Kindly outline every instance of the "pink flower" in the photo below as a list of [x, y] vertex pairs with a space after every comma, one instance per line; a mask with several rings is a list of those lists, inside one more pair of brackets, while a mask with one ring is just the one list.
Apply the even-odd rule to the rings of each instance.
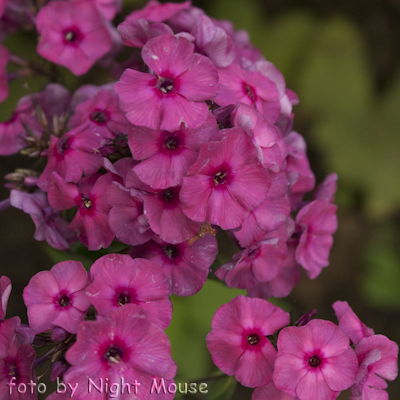
[[[31, 381], [36, 382], [36, 378], [32, 366], [36, 356], [36, 353], [33, 347], [29, 345], [20, 344], [18, 340], [14, 340], [12, 344], [9, 348], [8, 355], [4, 358], [0, 359], [0, 398], [12, 400], [37, 400], [37, 393], [35, 389], [32, 394], [29, 385]], [[25, 393], [20, 393], [16, 390], [19, 384], [24, 384], [27, 389]], [[7, 386], [11, 381], [16, 385], [12, 387], [12, 392], [10, 396], [11, 387]]]
[[[122, 8], [122, 0], [91, 0], [94, 4], [103, 17], [107, 20], [112, 20], [118, 12], [120, 12]], [[83, 1], [81, 0], [72, 0], [75, 1]]]
[[358, 345], [363, 339], [375, 334], [373, 330], [365, 325], [357, 316], [349, 305], [347, 301], [336, 301], [332, 306], [339, 321], [339, 326], [346, 334], [355, 345]]
[[284, 328], [279, 334], [277, 343], [278, 351], [273, 379], [276, 387], [293, 396], [297, 396], [301, 400], [333, 400], [344, 390], [350, 387], [353, 383], [358, 370], [358, 364], [355, 352], [351, 349], [348, 337], [340, 328], [330, 321], [318, 320], [311, 320], [307, 325], [300, 327], [293, 326]]
[[108, 379], [108, 384], [121, 383], [121, 379], [131, 384], [137, 381], [140, 385], [135, 394], [134, 388], [130, 385], [131, 395], [127, 397], [127, 388], [123, 399], [134, 398], [145, 400], [149, 394], [150, 383], [153, 376], [165, 377], [172, 362], [170, 344], [168, 338], [161, 328], [154, 324], [140, 305], [128, 304], [123, 307], [105, 312], [104, 316], [98, 315], [95, 321], [85, 321], [80, 323], [75, 344], [66, 352], [66, 360], [72, 365], [64, 375], [64, 381], [78, 387], [77, 395], [90, 399], [107, 399], [109, 394], [103, 391], [102, 395], [92, 387], [89, 393], [88, 388], [88, 381], [89, 377], [97, 386], [101, 380]]
[[145, 183], [156, 189], [165, 189], [172, 186], [180, 185], [188, 167], [196, 161], [201, 144], [208, 142], [211, 138], [218, 130], [215, 119], [210, 113], [207, 118], [201, 126], [195, 129], [189, 129], [182, 123], [178, 130], [171, 132], [163, 130], [155, 130], [144, 127], [136, 126], [132, 126], [128, 135], [128, 142], [134, 159], [139, 160], [144, 160], [135, 167], [134, 170], [140, 179]]
[[148, 41], [142, 48], [142, 59], [155, 74], [142, 73], [128, 68], [123, 74], [120, 81], [114, 87], [115, 92], [119, 95], [121, 107], [126, 113], [128, 120], [135, 125], [145, 126], [152, 129], [161, 129], [171, 131], [178, 130], [182, 122], [189, 128], [197, 128], [206, 120], [209, 110], [205, 101], [213, 99], [218, 89], [218, 74], [216, 68], [208, 58], [199, 54], [193, 54], [194, 45], [184, 38], [163, 34]]
[[[4, 101], [8, 96], [9, 91], [8, 84], [6, 67], [8, 62], [9, 54], [7, 48], [0, 44], [0, 102]], [[1, 10], [1, 6], [0, 4], [0, 8]]]
[[209, 142], [201, 146], [198, 159], [187, 171], [188, 176], [183, 178], [183, 183], [180, 195], [183, 212], [192, 220], [202, 222], [206, 221], [218, 225], [223, 229], [234, 229], [239, 227], [251, 211], [261, 204], [266, 197], [270, 184], [270, 180], [268, 172], [257, 159], [257, 151], [248, 135], [241, 128], [233, 128], [224, 131], [225, 137], [219, 142]]
[[42, 271], [33, 276], [23, 292], [23, 298], [28, 310], [28, 315], [30, 327], [37, 333], [40, 333], [57, 326], [61, 327], [71, 333], [77, 332], [79, 322], [85, 318], [86, 313], [90, 306], [90, 303], [85, 294], [85, 290], [88, 283], [88, 275], [82, 264], [77, 261], [63, 261], [53, 266], [50, 271]]
[[389, 398], [385, 390], [387, 386], [385, 379], [391, 381], [397, 377], [398, 373], [398, 356], [399, 348], [397, 344], [386, 337], [382, 335], [375, 335], [363, 339], [355, 349], [360, 366], [354, 384], [351, 388], [351, 400], [385, 400]]
[[268, 384], [272, 380], [276, 351], [267, 336], [273, 334], [279, 329], [288, 324], [290, 318], [288, 313], [264, 300], [255, 298], [251, 299], [240, 295], [219, 308], [212, 319], [212, 330], [207, 336], [207, 346], [211, 354], [214, 364], [226, 374], [234, 377], [243, 385], [249, 387], [257, 387]]
[[172, 315], [172, 304], [168, 297], [170, 293], [170, 285], [159, 266], [149, 260], [141, 259], [133, 259], [128, 255], [110, 254], [97, 259], [92, 266], [90, 271], [93, 282], [88, 286], [86, 294], [101, 316], [107, 309], [115, 309], [126, 304], [136, 304], [142, 306], [154, 323], [164, 329], [169, 325]]
[[4, 319], [6, 314], [7, 306], [12, 287], [10, 279], [6, 276], [2, 275], [0, 279], [0, 319]]
[[173, 293], [178, 296], [190, 296], [198, 292], [202, 287], [207, 279], [209, 269], [215, 260], [218, 250], [216, 238], [209, 234], [206, 235], [190, 244], [186, 241], [182, 243], [173, 245], [165, 242], [157, 238], [139, 246], [132, 247], [128, 253], [134, 258], [138, 257], [148, 259], [154, 262], [162, 268], [163, 272], [167, 277], [170, 283]]
[[49, 245], [57, 249], [64, 250], [69, 249], [70, 245], [77, 239], [75, 233], [68, 228], [68, 222], [62, 218], [61, 213], [50, 206], [47, 198], [47, 194], [39, 189], [32, 193], [28, 193], [17, 190], [12, 190], [10, 196], [11, 205], [21, 210], [30, 215], [35, 225], [36, 229], [34, 234], [34, 238], [39, 241], [45, 240]]
[[91, 68], [93, 64], [103, 56], [111, 49], [112, 43], [110, 34], [101, 15], [92, 1], [54, 1], [41, 8], [37, 16], [37, 28], [40, 38], [37, 50], [41, 56], [57, 64], [62, 65], [68, 68], [76, 75], [80, 75], [84, 74]]
[[330, 265], [328, 260], [330, 249], [333, 243], [333, 235], [337, 228], [337, 219], [336, 214], [337, 206], [326, 202], [323, 200], [315, 200], [301, 209], [297, 215], [296, 220], [296, 224], [301, 233], [299, 244], [296, 253], [296, 261], [305, 268], [310, 279], [315, 279], [321, 272], [323, 267]]
[[62, 178], [55, 172], [52, 174], [53, 180], [50, 187], [48, 195], [49, 202], [51, 206], [58, 210], [66, 210], [77, 206], [78, 210], [68, 227], [76, 232], [80, 241], [91, 250], [98, 250], [101, 248], [107, 248], [111, 243], [115, 236], [109, 226], [108, 220], [109, 212], [111, 207], [107, 202], [107, 190], [111, 182], [111, 174], [102, 175], [98, 175], [82, 178], [78, 185], [68, 182], [64, 182]]
[[51, 135], [48, 153], [48, 161], [45, 168], [38, 180], [37, 185], [43, 190], [47, 192], [49, 188], [52, 178], [52, 174], [54, 171], [68, 182], [73, 182], [77, 183], [81, 178], [83, 173], [86, 175], [92, 175], [96, 173], [102, 164], [102, 157], [98, 150], [101, 146], [103, 136], [93, 133], [90, 127], [90, 122], [86, 121], [85, 123], [70, 131], [59, 138]]

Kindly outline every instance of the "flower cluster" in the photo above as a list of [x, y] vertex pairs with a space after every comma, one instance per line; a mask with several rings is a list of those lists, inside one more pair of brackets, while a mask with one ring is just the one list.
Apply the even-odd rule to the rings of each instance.
[[207, 344], [215, 364], [227, 375], [234, 375], [237, 380], [245, 386], [258, 388], [253, 393], [252, 400], [268, 399], [281, 400], [325, 400], [337, 398], [340, 392], [350, 388], [352, 400], [367, 400], [388, 398], [385, 390], [387, 386], [385, 380], [394, 380], [398, 373], [398, 345], [383, 335], [375, 335], [373, 330], [365, 326], [357, 317], [347, 302], [337, 301], [333, 306], [339, 321], [339, 327], [332, 322], [319, 319], [311, 319], [315, 311], [304, 316], [292, 325], [288, 326], [290, 317], [288, 313], [265, 300], [238, 296], [217, 310], [212, 321], [212, 330], [207, 337]]
[[[207, 341], [216, 366], [246, 386], [257, 387], [253, 398], [334, 399], [341, 390], [351, 387], [353, 399], [372, 399], [372, 391], [383, 391], [386, 379], [395, 379], [396, 344], [364, 327], [345, 303], [334, 303], [340, 326], [319, 319], [289, 327], [289, 315], [263, 299], [287, 296], [300, 280], [300, 265], [313, 280], [326, 268], [337, 225], [335, 197], [337, 176], [332, 173], [316, 188], [303, 137], [293, 130], [293, 106], [299, 102], [296, 94], [287, 87], [281, 72], [250, 43], [247, 32], [235, 30], [230, 22], [214, 20], [188, 1], [179, 4], [151, 1], [141, 10], [133, 11], [116, 27], [112, 21], [122, 8], [121, 0], [0, 0], [0, 39], [17, 30], [38, 34], [37, 52], [41, 62], [22, 59], [0, 44], [0, 102], [8, 97], [8, 81], [41, 74], [49, 80], [43, 90], [20, 98], [10, 119], [0, 124], [0, 155], [22, 154], [35, 161], [31, 169], [19, 169], [6, 175], [10, 198], [0, 202], [0, 210], [11, 205], [30, 215], [36, 227], [34, 237], [59, 250], [82, 249], [93, 252], [104, 249], [87, 272], [79, 261], [64, 261], [33, 276], [22, 295], [28, 310], [29, 326], [22, 325], [18, 317], [4, 319], [11, 284], [7, 277], [1, 277], [0, 344], [0, 397], [20, 398], [16, 388], [37, 384], [35, 370], [47, 365], [52, 380], [61, 380], [78, 399], [107, 398], [107, 390], [88, 392], [86, 382], [138, 382], [145, 388], [129, 387], [119, 398], [153, 399], [150, 387], [156, 378], [173, 384], [177, 368], [171, 357], [169, 341], [164, 331], [173, 317], [170, 295], [191, 296], [200, 290], [212, 272], [229, 286], [247, 290], [248, 298], [239, 297], [216, 312]], [[108, 74], [102, 85], [84, 84], [72, 92], [57, 82], [63, 68], [80, 77], [96, 66]], [[218, 254], [217, 237], [229, 237], [239, 251], [222, 266], [213, 265]], [[33, 347], [52, 347], [37, 358]], [[65, 395], [54, 393], [48, 399], [64, 399]], [[169, 391], [156, 398], [174, 398]], [[113, 255], [112, 244], [117, 244], [120, 252]], [[277, 342], [271, 338], [280, 330]]]

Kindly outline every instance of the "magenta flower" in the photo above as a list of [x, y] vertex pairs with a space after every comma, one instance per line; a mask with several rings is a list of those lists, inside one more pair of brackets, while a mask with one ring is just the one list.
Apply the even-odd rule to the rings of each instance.
[[368, 337], [361, 341], [355, 350], [357, 355], [360, 366], [354, 384], [351, 388], [351, 400], [384, 400], [388, 399], [388, 395], [385, 390], [387, 386], [385, 379], [391, 381], [397, 377], [398, 373], [398, 356], [399, 348], [397, 344], [386, 337], [382, 335], [377, 335]]
[[169, 187], [182, 184], [182, 179], [186, 172], [188, 167], [196, 161], [201, 144], [209, 141], [218, 130], [215, 119], [210, 113], [207, 118], [201, 126], [195, 129], [187, 129], [182, 122], [178, 130], [171, 132], [163, 130], [155, 130], [144, 127], [136, 126], [131, 127], [128, 137], [128, 142], [134, 159], [139, 160], [144, 160], [135, 167], [134, 170], [140, 179], [145, 183], [156, 189], [165, 189]]
[[72, 1], [68, 2], [60, 1], [54, 1], [41, 8], [37, 16], [37, 29], [40, 36], [37, 51], [43, 57], [55, 63], [67, 67], [70, 71], [76, 75], [81, 75], [86, 73], [93, 65], [98, 60], [110, 50], [112, 45], [112, 39], [101, 15], [91, 0], [83, 1]]
[[136, 304], [142, 306], [154, 323], [164, 329], [169, 325], [172, 315], [172, 304], [168, 297], [171, 291], [169, 283], [159, 266], [149, 260], [141, 259], [132, 259], [129, 255], [109, 254], [98, 259], [92, 266], [90, 271], [92, 279], [92, 283], [88, 286], [86, 294], [101, 316], [107, 309], [115, 309], [126, 304]]
[[234, 377], [243, 385], [249, 387], [259, 387], [267, 384], [272, 380], [276, 351], [267, 336], [272, 334], [289, 323], [289, 314], [281, 309], [262, 299], [252, 299], [239, 295], [228, 303], [221, 306], [215, 314], [212, 320], [212, 330], [207, 336], [207, 347], [211, 354], [214, 364], [226, 374]]
[[311, 320], [307, 325], [300, 327], [293, 326], [284, 328], [279, 334], [277, 343], [278, 351], [273, 378], [276, 387], [293, 396], [297, 396], [301, 400], [333, 400], [344, 390], [350, 387], [353, 383], [358, 370], [357, 356], [350, 346], [349, 339], [343, 331], [332, 322], [321, 320]]
[[148, 41], [142, 48], [142, 59], [155, 74], [142, 73], [128, 68], [123, 74], [120, 81], [114, 87], [115, 92], [119, 95], [121, 107], [126, 113], [128, 120], [135, 125], [145, 126], [152, 129], [161, 129], [171, 131], [178, 130], [182, 122], [189, 128], [198, 128], [206, 119], [209, 111], [205, 101], [213, 99], [218, 89], [218, 74], [216, 68], [208, 58], [199, 54], [193, 54], [194, 45], [184, 38], [163, 34]]
[[[31, 381], [36, 382], [36, 378], [32, 366], [36, 356], [36, 353], [33, 346], [21, 344], [15, 339], [9, 349], [7, 356], [1, 359], [0, 360], [0, 398], [14, 400], [37, 400], [37, 394], [36, 390], [31, 393], [29, 384]], [[16, 390], [19, 384], [24, 384], [27, 389], [25, 393], [20, 393]], [[9, 384], [12, 386], [7, 386]]]
[[[117, 13], [121, 11], [122, 7], [122, 0], [91, 0], [94, 4], [98, 10], [105, 19], [110, 21], [114, 18]], [[80, 0], [72, 0], [75, 1], [82, 1]]]
[[47, 197], [46, 193], [39, 189], [32, 193], [28, 193], [17, 190], [12, 190], [10, 196], [10, 201], [12, 206], [21, 210], [30, 215], [35, 225], [36, 229], [34, 234], [34, 238], [39, 241], [45, 240], [49, 245], [57, 249], [64, 250], [69, 249], [70, 245], [77, 240], [76, 233], [68, 228], [68, 222], [62, 218], [61, 213], [50, 206]]
[[129, 128], [129, 123], [119, 106], [118, 96], [111, 90], [102, 89], [95, 96], [77, 105], [71, 118], [70, 125], [73, 130], [87, 121], [90, 121], [90, 129], [106, 138], [114, 139], [116, 136], [127, 135]]
[[297, 215], [296, 220], [296, 224], [301, 233], [299, 244], [296, 253], [296, 261], [305, 268], [310, 279], [315, 279], [321, 272], [323, 267], [330, 265], [328, 260], [330, 249], [333, 243], [333, 235], [336, 231], [337, 227], [337, 219], [336, 214], [337, 206], [333, 204], [328, 203], [323, 200], [315, 200], [301, 209]]
[[109, 386], [113, 383], [120, 383], [122, 378], [130, 384], [136, 381], [141, 384], [137, 389], [137, 397], [133, 395], [135, 389], [130, 386], [132, 393], [129, 397], [126, 393], [121, 398], [126, 399], [135, 397], [139, 400], [145, 400], [149, 394], [150, 384], [153, 376], [165, 377], [172, 362], [170, 344], [168, 338], [161, 328], [153, 323], [142, 307], [131, 303], [113, 310], [109, 310], [102, 316], [98, 315], [95, 321], [85, 321], [80, 323], [75, 344], [66, 352], [66, 359], [71, 365], [64, 375], [64, 381], [74, 385], [78, 384], [77, 395], [90, 399], [108, 399], [108, 394], [103, 390], [103, 394], [92, 388], [91, 392], [88, 391], [88, 378], [98, 385], [101, 379], [108, 379]]
[[[0, 102], [4, 101], [8, 96], [9, 90], [8, 86], [7, 73], [6, 67], [8, 62], [9, 54], [9, 52], [7, 48], [2, 45], [0, 45]], [[0, 8], [1, 10], [1, 6], [0, 4]]]
[[52, 178], [52, 173], [55, 172], [67, 181], [76, 183], [81, 179], [83, 172], [86, 175], [92, 175], [96, 173], [102, 164], [102, 157], [98, 150], [101, 146], [103, 138], [101, 135], [93, 133], [90, 127], [90, 121], [87, 122], [70, 131], [59, 138], [51, 135], [48, 153], [48, 161], [45, 168], [38, 180], [37, 185], [44, 191], [48, 192]]
[[223, 229], [234, 229], [240, 226], [251, 211], [261, 204], [266, 197], [270, 184], [269, 173], [257, 159], [257, 151], [248, 135], [241, 128], [234, 128], [224, 131], [225, 137], [221, 142], [210, 142], [201, 146], [198, 159], [187, 171], [188, 176], [183, 178], [183, 183], [180, 195], [183, 212], [192, 220], [202, 222], [206, 221], [218, 225]]
[[159, 239], [152, 240], [140, 246], [135, 246], [130, 249], [129, 254], [134, 258], [140, 257], [148, 259], [154, 262], [161, 267], [163, 272], [167, 277], [170, 283], [173, 293], [179, 296], [190, 296], [196, 293], [201, 289], [205, 282], [209, 273], [209, 269], [215, 260], [218, 252], [217, 242], [215, 237], [207, 233], [206, 235], [190, 244], [186, 241], [182, 243], [173, 245], [169, 243], [164, 242]]
[[275, 83], [271, 79], [257, 71], [247, 71], [236, 64], [232, 64], [227, 67], [222, 69], [218, 69], [220, 87], [217, 95], [214, 100], [219, 105], [224, 106], [238, 102], [250, 105], [262, 113], [267, 120], [273, 125], [277, 120], [281, 109], [279, 98], [279, 92]]
[[0, 302], [1, 300], [0, 307], [0, 319], [4, 319], [6, 314], [7, 306], [12, 287], [11, 281], [8, 277], [3, 275], [0, 279]]
[[76, 333], [78, 329], [78, 325], [85, 317], [86, 313], [90, 306], [90, 303], [85, 294], [85, 290], [88, 283], [88, 275], [82, 264], [77, 261], [63, 261], [53, 266], [50, 271], [42, 271], [33, 276], [23, 292], [23, 298], [28, 310], [28, 315], [30, 327], [37, 333], [40, 333], [57, 326], [61, 327], [71, 333]]
[[373, 335], [375, 335], [374, 331], [363, 323], [360, 320], [346, 301], [336, 301], [332, 306], [339, 321], [339, 326], [346, 334], [355, 345], [357, 345], [364, 339]]
[[53, 172], [53, 180], [50, 187], [48, 195], [49, 202], [52, 207], [58, 210], [66, 210], [77, 206], [78, 210], [68, 227], [77, 233], [79, 240], [90, 250], [98, 250], [101, 248], [107, 248], [111, 243], [115, 236], [109, 227], [108, 218], [111, 206], [106, 202], [107, 194], [107, 190], [111, 182], [111, 174], [98, 175], [82, 178], [78, 185], [69, 182], [65, 182], [56, 172]]
[[296, 397], [291, 396], [288, 394], [276, 388], [273, 382], [270, 382], [270, 383], [264, 386], [258, 387], [254, 390], [251, 400], [298, 400], [298, 398]]

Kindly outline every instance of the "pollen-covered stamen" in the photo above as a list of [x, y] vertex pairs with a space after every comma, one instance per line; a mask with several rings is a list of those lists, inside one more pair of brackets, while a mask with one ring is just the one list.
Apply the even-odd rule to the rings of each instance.
[[226, 178], [227, 174], [227, 172], [221, 171], [214, 175], [214, 181], [216, 185], [217, 185], [225, 183]]
[[97, 110], [93, 112], [90, 117], [91, 120], [100, 124], [102, 124], [108, 121], [108, 119], [104, 111]]
[[314, 368], [319, 366], [321, 364], [321, 360], [318, 356], [314, 355], [308, 360], [310, 366]]
[[62, 295], [58, 300], [58, 304], [62, 307], [68, 307], [66, 306], [70, 305], [70, 301], [69, 296], [65, 295]]
[[164, 248], [164, 254], [170, 259], [174, 258], [178, 255], [178, 251], [176, 247], [174, 246], [169, 245]]
[[260, 339], [258, 335], [254, 334], [247, 336], [247, 340], [250, 345], [257, 345], [259, 343]]
[[158, 82], [157, 87], [165, 94], [169, 92], [173, 89], [173, 79], [167, 78], [160, 78], [160, 80]]
[[254, 103], [255, 101], [255, 95], [254, 90], [253, 88], [246, 84], [244, 87], [244, 89], [246, 93], [250, 98]]
[[86, 209], [90, 209], [92, 205], [92, 203], [89, 199], [83, 198], [83, 204]]
[[121, 349], [113, 345], [111, 345], [107, 351], [105, 355], [105, 358], [112, 362], [117, 364], [120, 362], [122, 354], [123, 353]]
[[165, 202], [168, 202], [175, 198], [175, 195], [173, 191], [169, 189], [168, 189], [163, 192], [163, 198]]
[[172, 137], [168, 137], [165, 142], [165, 145], [169, 150], [173, 150], [177, 148], [178, 142], [176, 138]]
[[121, 293], [118, 296], [118, 304], [121, 306], [130, 303], [130, 298], [127, 294]]

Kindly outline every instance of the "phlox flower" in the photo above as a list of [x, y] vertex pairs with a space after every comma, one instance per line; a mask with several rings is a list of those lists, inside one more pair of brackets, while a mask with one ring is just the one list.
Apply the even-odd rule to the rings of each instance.
[[4, 319], [6, 314], [7, 306], [12, 287], [11, 281], [8, 277], [3, 275], [0, 279], [0, 319]]
[[321, 272], [323, 267], [330, 265], [328, 260], [330, 249], [333, 243], [333, 235], [336, 231], [337, 227], [337, 218], [336, 214], [337, 206], [329, 203], [323, 200], [315, 200], [302, 208], [296, 216], [296, 225], [301, 234], [298, 247], [296, 251], [296, 261], [305, 268], [310, 279], [315, 279]]
[[194, 54], [194, 45], [184, 38], [167, 34], [163, 34], [148, 41], [142, 48], [142, 59], [154, 73], [150, 74], [128, 69], [123, 74], [119, 82], [115, 84], [114, 89], [119, 96], [121, 108], [125, 111], [128, 119], [132, 124], [157, 129], [172, 131], [178, 130], [182, 122], [189, 128], [199, 127], [206, 119], [209, 111], [205, 101], [213, 99], [218, 89], [218, 74], [216, 68], [208, 58], [199, 54]]
[[234, 377], [243, 385], [249, 387], [259, 387], [271, 383], [276, 355], [276, 351], [267, 337], [289, 323], [289, 314], [265, 300], [256, 298], [252, 299], [239, 295], [228, 303], [221, 306], [214, 315], [211, 325], [213, 330], [207, 335], [207, 347], [211, 354], [214, 364], [226, 374]]
[[130, 249], [129, 254], [134, 258], [140, 257], [148, 259], [160, 266], [163, 272], [167, 277], [170, 283], [173, 293], [178, 296], [190, 296], [198, 292], [202, 287], [207, 279], [209, 269], [215, 260], [218, 252], [217, 241], [215, 237], [207, 233], [205, 236], [191, 243], [187, 241], [177, 244], [171, 244], [156, 238], [140, 246], [135, 246]]
[[137, 304], [144, 308], [147, 313], [154, 323], [164, 329], [169, 325], [172, 315], [172, 304], [168, 297], [170, 293], [170, 285], [160, 267], [151, 261], [143, 259], [133, 259], [129, 255], [111, 254], [98, 258], [89, 271], [93, 282], [88, 286], [86, 294], [101, 316], [105, 310], [118, 308], [127, 304]]
[[30, 327], [37, 333], [40, 333], [57, 326], [62, 328], [71, 333], [77, 332], [79, 322], [85, 318], [86, 312], [90, 308], [90, 303], [85, 294], [85, 290], [88, 283], [88, 275], [82, 264], [77, 261], [63, 261], [53, 266], [50, 271], [42, 271], [33, 276], [24, 290], [23, 295], [24, 302], [28, 309], [28, 315]]
[[80, 323], [77, 335], [77, 340], [67, 352], [65, 358], [71, 366], [64, 375], [64, 382], [78, 384], [77, 395], [87, 399], [109, 399], [109, 393], [103, 390], [102, 394], [95, 390], [88, 391], [88, 378], [99, 385], [100, 379], [108, 379], [109, 386], [113, 383], [120, 383], [122, 378], [125, 382], [132, 383], [136, 381], [141, 384], [137, 389], [136, 397], [131, 385], [132, 392], [129, 396], [127, 389], [119, 398], [124, 399], [136, 398], [142, 400], [148, 398], [152, 376], [165, 377], [172, 362], [170, 344], [168, 338], [161, 328], [154, 324], [142, 307], [134, 304], [126, 304], [126, 305], [97, 316], [95, 321], [85, 321]]
[[300, 327], [293, 326], [282, 329], [279, 334], [277, 343], [278, 351], [273, 378], [275, 384], [277, 388], [284, 391], [292, 396], [296, 396], [301, 400], [332, 400], [337, 398], [341, 391], [349, 388], [353, 383], [358, 370], [357, 356], [350, 346], [349, 339], [345, 333], [331, 321], [317, 320], [310, 321], [307, 325]]
[[332, 306], [339, 321], [339, 326], [346, 334], [355, 345], [358, 345], [363, 339], [371, 336], [375, 334], [373, 329], [369, 328], [360, 320], [346, 301], [336, 301]]
[[93, 65], [98, 60], [110, 50], [112, 45], [112, 39], [101, 15], [92, 1], [88, 0], [82, 1], [54, 1], [41, 8], [37, 16], [37, 29], [40, 36], [37, 51], [43, 57], [55, 63], [67, 67], [70, 71], [76, 75], [81, 75], [86, 73]]
[[172, 186], [180, 185], [188, 167], [196, 161], [201, 144], [209, 141], [218, 130], [215, 119], [210, 113], [203, 124], [199, 127], [195, 129], [189, 129], [182, 123], [178, 130], [172, 132], [163, 130], [155, 130], [144, 127], [136, 126], [132, 126], [128, 135], [128, 142], [134, 160], [144, 160], [133, 168], [140, 179], [145, 183], [156, 189], [165, 189]]
[[[32, 346], [18, 343], [18, 340], [14, 340], [10, 346], [7, 356], [0, 359], [0, 398], [14, 400], [37, 400], [37, 394], [36, 390], [31, 392], [29, 385], [31, 381], [36, 382], [36, 378], [32, 366], [36, 356], [35, 350]], [[18, 393], [17, 388], [20, 383], [24, 384], [27, 389], [25, 393]], [[11, 379], [16, 386], [13, 389], [10, 396], [10, 387], [6, 385], [9, 384]]]
[[12, 190], [10, 196], [10, 201], [12, 206], [21, 210], [30, 215], [35, 225], [36, 229], [34, 234], [34, 238], [39, 241], [45, 240], [49, 245], [57, 249], [64, 250], [69, 249], [70, 245], [76, 240], [76, 234], [68, 228], [68, 222], [62, 218], [61, 213], [50, 206], [46, 193], [39, 189], [32, 193], [28, 193], [17, 190]]
[[351, 400], [388, 400], [389, 396], [385, 390], [387, 386], [385, 379], [391, 381], [397, 377], [398, 373], [398, 356], [399, 348], [397, 344], [386, 337], [382, 335], [374, 335], [363, 339], [355, 349], [359, 364], [359, 369], [354, 384], [351, 388]]
[[111, 174], [98, 175], [82, 178], [77, 186], [75, 183], [66, 182], [54, 171], [52, 175], [53, 179], [48, 194], [49, 203], [54, 208], [58, 210], [67, 210], [76, 206], [78, 207], [77, 211], [68, 228], [76, 232], [80, 241], [91, 250], [98, 250], [101, 248], [107, 248], [111, 243], [115, 236], [109, 226], [108, 220], [109, 212], [111, 207], [107, 202], [107, 190], [111, 182]]
[[251, 211], [261, 204], [266, 197], [270, 184], [269, 173], [257, 159], [257, 151], [248, 135], [239, 127], [225, 130], [223, 141], [205, 143], [200, 148], [199, 156], [195, 163], [190, 166], [184, 179], [180, 195], [183, 212], [192, 220], [202, 222], [206, 221], [218, 225], [223, 229], [234, 229], [239, 227]]

